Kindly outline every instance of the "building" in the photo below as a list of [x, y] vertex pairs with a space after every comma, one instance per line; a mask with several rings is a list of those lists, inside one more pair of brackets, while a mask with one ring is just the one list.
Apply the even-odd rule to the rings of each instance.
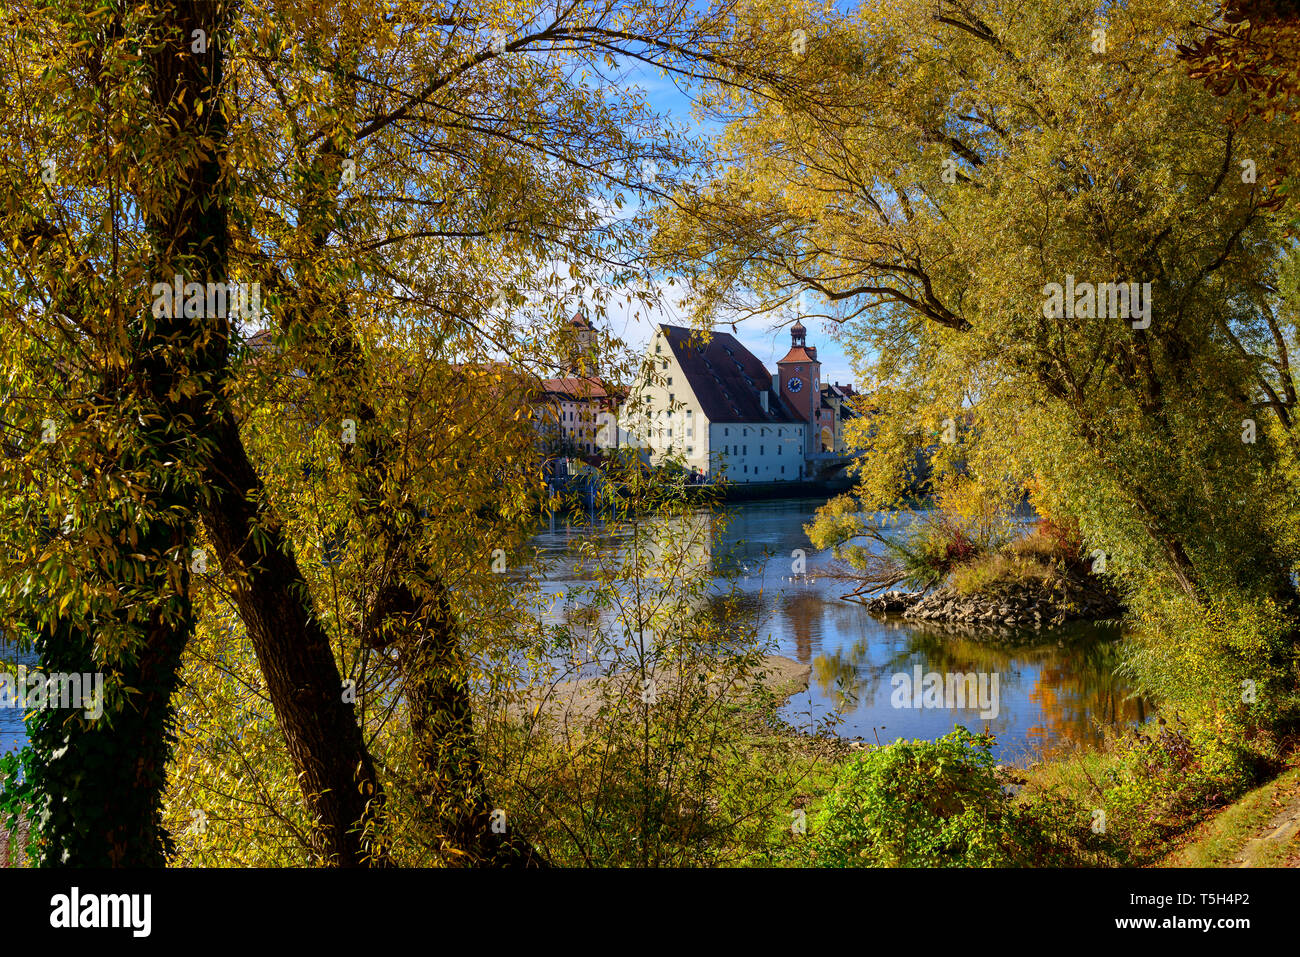
[[823, 425], [821, 432], [821, 451], [839, 456], [849, 454], [845, 434], [845, 424], [863, 413], [858, 404], [860, 397], [851, 385], [833, 384], [822, 386], [822, 409], [829, 414], [829, 421]]
[[617, 443], [616, 400], [606, 386], [593, 377], [571, 377], [544, 380], [534, 400], [534, 407], [538, 412], [539, 431], [545, 440], [549, 440], [556, 452], [584, 456], [592, 455]]
[[567, 376], [542, 380], [530, 399], [539, 433], [552, 454], [563, 457], [592, 457], [618, 444], [617, 409], [617, 391], [605, 383], [596, 375], [597, 357], [596, 331], [587, 318], [580, 313], [570, 320], [567, 331], [570, 335], [567, 344]]
[[802, 384], [788, 387], [782, 378], [816, 377], [815, 360], [800, 360], [772, 376], [760, 360], [730, 334], [715, 332], [707, 339], [688, 328], [662, 324], [650, 342], [646, 368], [619, 413], [620, 435], [627, 444], [643, 449], [653, 465], [676, 456], [692, 471], [715, 480], [724, 474], [731, 483], [796, 481], [810, 477], [808, 417], [787, 397], [801, 398]]

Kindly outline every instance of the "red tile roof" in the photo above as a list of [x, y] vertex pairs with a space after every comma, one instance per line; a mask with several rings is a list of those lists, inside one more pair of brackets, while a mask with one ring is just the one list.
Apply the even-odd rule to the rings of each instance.
[[801, 347], [792, 347], [785, 357], [778, 361], [781, 363], [796, 362], [812, 363], [817, 361], [815, 357], [807, 348]]
[[542, 385], [545, 392], [550, 393], [577, 400], [605, 399], [610, 397], [610, 393], [603, 384], [596, 380], [577, 377], [560, 378], [543, 380]]

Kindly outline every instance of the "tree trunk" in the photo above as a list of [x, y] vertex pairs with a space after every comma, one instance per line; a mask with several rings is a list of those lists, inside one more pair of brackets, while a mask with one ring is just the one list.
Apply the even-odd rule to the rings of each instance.
[[[207, 440], [200, 510], [224, 570], [233, 580], [233, 590], [315, 824], [312, 837], [316, 851], [325, 863], [352, 867], [387, 861], [378, 824], [385, 800], [352, 708], [342, 700], [342, 683], [326, 632], [314, 615], [308, 587], [278, 524], [266, 509], [262, 483], [248, 458], [224, 389], [232, 326], [228, 316], [212, 316], [208, 337], [200, 342], [200, 366], [211, 373], [211, 386], [185, 407], [170, 408], [174, 423], [191, 422]], [[196, 274], [215, 281], [227, 280], [228, 228], [224, 203], [226, 124], [220, 99], [226, 18], [230, 3], [176, 3], [162, 12], [171, 33], [152, 59], [155, 107], [181, 131], [205, 134], [216, 146], [197, 163], [198, 171], [167, 185], [178, 194], [168, 220], [151, 224], [153, 234], [165, 244], [159, 255], [166, 263], [199, 264]], [[206, 52], [195, 52], [190, 41], [200, 30], [207, 37]]]
[[203, 509], [204, 521], [226, 574], [232, 579], [235, 600], [245, 624], [306, 799], [316, 821], [313, 840], [323, 861], [341, 866], [387, 864], [387, 850], [382, 839], [383, 792], [351, 704], [344, 702], [342, 680], [326, 633], [311, 607], [309, 588], [276, 520], [260, 504], [264, 495], [260, 479], [247, 456], [233, 418], [227, 413], [216, 431], [216, 461], [209, 475], [211, 494]]
[[507, 809], [495, 809], [487, 791], [474, 727], [466, 664], [461, 651], [455, 619], [440, 580], [434, 583], [435, 598], [423, 603], [403, 584], [387, 596], [382, 612], [388, 622], [410, 621], [416, 624], [397, 639], [404, 694], [408, 704], [417, 776], [412, 787], [427, 812], [428, 824], [449, 864], [468, 866], [548, 866], [543, 856], [512, 826]]
[[[384, 430], [370, 396], [367, 362], [353, 333], [342, 300], [299, 287], [297, 304], [284, 312], [285, 321], [320, 358], [314, 381], [329, 392], [332, 406], [350, 410], [357, 422], [358, 441], [342, 447], [342, 461], [355, 477], [358, 491], [354, 512], [363, 534], [377, 540], [377, 553], [397, 557], [398, 574], [375, 597], [361, 632], [370, 648], [397, 644], [419, 778], [414, 785], [430, 813], [429, 823], [449, 860], [470, 864], [544, 866], [544, 858], [506, 822], [494, 821], [473, 726], [473, 708], [456, 623], [440, 573], [412, 546], [419, 533], [401, 531], [384, 511], [382, 485], [400, 457]], [[419, 582], [430, 597], [420, 597], [408, 582]], [[318, 247], [323, 246], [326, 231], [322, 226], [314, 237]]]

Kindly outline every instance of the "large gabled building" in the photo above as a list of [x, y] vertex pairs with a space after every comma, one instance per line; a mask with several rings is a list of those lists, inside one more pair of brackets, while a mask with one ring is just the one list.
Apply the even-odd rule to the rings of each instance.
[[642, 448], [654, 465], [673, 455], [681, 457], [689, 468], [714, 480], [724, 474], [730, 482], [764, 482], [797, 481], [809, 477], [808, 422], [783, 394], [783, 384], [732, 335], [715, 331], [709, 338], [687, 328], [662, 324], [650, 342], [646, 372], [641, 376], [620, 412], [621, 434], [629, 445]]
[[604, 383], [594, 377], [569, 377], [543, 380], [533, 402], [537, 415], [539, 432], [556, 446], [555, 450], [569, 454], [590, 456], [616, 444], [615, 415], [617, 399]]

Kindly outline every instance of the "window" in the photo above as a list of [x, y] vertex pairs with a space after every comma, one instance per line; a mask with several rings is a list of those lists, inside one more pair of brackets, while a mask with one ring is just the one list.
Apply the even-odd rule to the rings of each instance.
[[691, 417], [693, 413], [692, 409], [688, 408], [685, 413], [687, 417]]
[[744, 449], [743, 453], [746, 457], [748, 454], [748, 448], [747, 444], [742, 448]]
[[748, 429], [747, 428], [743, 430], [743, 434], [746, 438], [748, 434]]
[[784, 466], [781, 466], [781, 474], [784, 474], [785, 470]]
[[687, 427], [686, 434], [688, 438], [693, 437], [693, 428]]
[[667, 377], [666, 384], [670, 386], [674, 383], [673, 382], [672, 377]]
[[778, 446], [778, 455], [782, 454], [783, 447], [779, 445]]
[[729, 436], [729, 430], [728, 428], [724, 428], [724, 436]]
[[667, 436], [670, 440], [672, 437], [672, 429], [670, 428], [668, 429], [667, 430]]
[[655, 347], [655, 351], [656, 355], [661, 354], [662, 348], [661, 343], [656, 343]]
[[693, 455], [694, 451], [693, 446], [688, 446], [687, 449], [687, 454], [689, 455]]
[[670, 393], [668, 398], [670, 405], [674, 403], [675, 402], [675, 398], [674, 394]]
[[760, 445], [760, 450], [759, 455], [764, 457], [765, 453], [765, 445]]

